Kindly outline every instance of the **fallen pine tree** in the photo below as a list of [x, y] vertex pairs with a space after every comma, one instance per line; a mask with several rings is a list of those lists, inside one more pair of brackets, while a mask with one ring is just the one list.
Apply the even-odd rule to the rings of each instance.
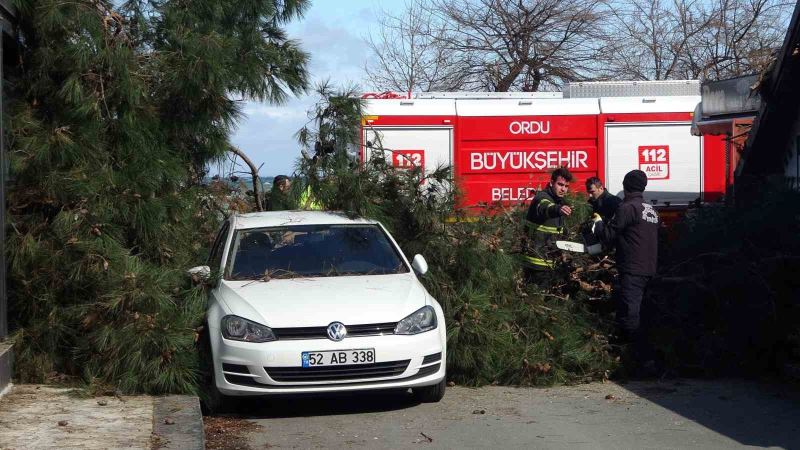
[[[592, 257], [564, 256], [547, 283], [539, 286], [526, 284], [523, 280], [520, 256], [525, 250], [527, 237], [524, 225], [525, 208], [507, 208], [497, 205], [486, 205], [483, 211], [463, 212], [456, 208], [457, 192], [451, 192], [447, 167], [425, 175], [418, 170], [398, 170], [378, 151], [364, 164], [356, 163], [346, 152], [357, 141], [360, 104], [353, 92], [334, 93], [327, 85], [319, 88], [320, 102], [310, 114], [314, 125], [299, 132], [301, 142], [311, 151], [322, 148], [329, 151], [311, 153], [299, 162], [297, 176], [305, 183], [295, 183], [297, 196], [309, 186], [316, 199], [327, 208], [379, 220], [391, 231], [407, 255], [423, 254], [429, 262], [430, 272], [423, 278], [428, 290], [442, 305], [448, 320], [448, 378], [460, 384], [477, 385], [492, 383], [538, 385], [596, 380], [606, 378], [615, 364], [608, 342], [609, 324], [591, 303], [608, 303], [610, 272]], [[575, 232], [590, 213], [585, 199], [570, 198], [577, 211], [567, 225]], [[371, 143], [375, 150], [382, 149], [380, 142]]]
[[[301, 13], [307, 2], [264, 2], [244, 17], [239, 2], [214, 1], [214, 8], [184, 8], [176, 2], [128, 2], [119, 7], [90, 1], [63, 2], [49, 1], [18, 1], [21, 41], [19, 70], [10, 74], [13, 101], [9, 106], [9, 160], [12, 177], [8, 194], [8, 291], [16, 376], [20, 382], [70, 382], [100, 390], [158, 393], [196, 392], [201, 377], [196, 341], [204, 320], [205, 290], [186, 276], [185, 269], [202, 263], [222, 215], [243, 208], [247, 196], [231, 192], [218, 183], [202, 186], [206, 168], [231, 148], [228, 138], [241, 112], [231, 95], [275, 101], [306, 87], [305, 54], [282, 34], [281, 26]], [[340, 150], [354, 141], [360, 109], [350, 96], [330, 96], [320, 115], [333, 118], [315, 131], [336, 141], [335, 151], [319, 165], [305, 159], [300, 171], [316, 197], [330, 207], [381, 219], [401, 240], [405, 251], [425, 253], [434, 268], [425, 283], [448, 309], [451, 378], [463, 384], [506, 383], [541, 384], [602, 379], [614, 364], [605, 339], [606, 327], [565, 274], [556, 287], [523, 285], [515, 250], [521, 235], [521, 211], [507, 211], [478, 222], [447, 223], [454, 213], [452, 197], [429, 189], [448, 177], [443, 169], [424, 185], [413, 172], [398, 172], [379, 162], [360, 170]]]
[[9, 323], [14, 342], [16, 379], [21, 382], [64, 380], [125, 392], [193, 392], [199, 382], [195, 335], [205, 310], [205, 290], [191, 283], [184, 271], [204, 259], [220, 221], [217, 209], [207, 204], [214, 193], [201, 186], [208, 165], [222, 158], [230, 148], [229, 136], [241, 115], [240, 98], [277, 102], [306, 89], [306, 54], [282, 30], [287, 22], [301, 16], [309, 1], [248, 2], [225, 0], [182, 2], [172, 0], [124, 2], [95, 1], [15, 0], [17, 46], [12, 69], [5, 73], [8, 101], [3, 112], [8, 141], [7, 240]]

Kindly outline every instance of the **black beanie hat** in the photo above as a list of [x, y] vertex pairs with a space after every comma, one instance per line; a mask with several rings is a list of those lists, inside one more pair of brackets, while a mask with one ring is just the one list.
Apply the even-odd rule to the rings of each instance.
[[632, 170], [626, 174], [623, 180], [623, 187], [625, 191], [632, 192], [644, 192], [645, 188], [647, 184], [647, 176], [643, 171], [639, 170]]

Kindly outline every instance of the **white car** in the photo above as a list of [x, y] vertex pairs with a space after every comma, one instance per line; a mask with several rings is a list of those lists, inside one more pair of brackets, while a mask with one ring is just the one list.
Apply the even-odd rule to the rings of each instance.
[[408, 388], [422, 401], [435, 402], [442, 398], [445, 390], [446, 332], [442, 308], [416, 277], [427, 272], [427, 264], [420, 254], [410, 264], [395, 241], [379, 222], [361, 219], [351, 219], [340, 213], [312, 211], [280, 211], [235, 215], [225, 222], [217, 237], [209, 259], [209, 265], [190, 269], [190, 273], [206, 276], [220, 274], [208, 297], [207, 336], [213, 363], [212, 401], [220, 401], [226, 396], [244, 396]]

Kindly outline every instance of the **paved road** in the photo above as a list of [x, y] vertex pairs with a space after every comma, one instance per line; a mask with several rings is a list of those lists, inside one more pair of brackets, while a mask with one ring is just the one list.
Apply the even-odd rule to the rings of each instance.
[[416, 404], [408, 394], [381, 394], [293, 399], [249, 400], [239, 405], [239, 416], [260, 425], [259, 430], [242, 437], [251, 448], [384, 448], [401, 449], [440, 448], [546, 448], [550, 449], [581, 448], [727, 448], [747, 446], [788, 448], [800, 448], [800, 390], [789, 386], [741, 381], [672, 381], [665, 382], [605, 383], [545, 389], [490, 387], [476, 389], [452, 387], [440, 404]]

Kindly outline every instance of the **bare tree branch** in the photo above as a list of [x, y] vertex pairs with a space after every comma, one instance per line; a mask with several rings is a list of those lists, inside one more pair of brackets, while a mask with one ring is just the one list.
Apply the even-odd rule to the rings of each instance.
[[431, 17], [436, 17], [444, 26], [444, 32], [434, 41], [440, 46], [446, 48], [461, 65], [470, 68], [470, 77], [466, 80], [465, 88], [470, 89], [537, 91], [561, 86], [564, 82], [589, 79], [592, 75], [591, 67], [595, 64], [598, 38], [601, 33], [599, 25], [601, 17], [598, 13], [600, 5], [598, 0], [434, 0], [426, 7]]
[[620, 80], [717, 79], [758, 72], [769, 63], [772, 52], [781, 45], [794, 2], [786, 0], [413, 0], [404, 13], [397, 16], [384, 13], [375, 32], [366, 39], [374, 57], [366, 69], [372, 84], [379, 89], [408, 91], [450, 90], [533, 91], [556, 88], [570, 81], [614, 79]]
[[611, 0], [606, 6], [608, 21], [606, 46], [601, 58], [604, 69], [598, 76], [602, 78], [654, 80], [669, 79], [720, 79], [757, 72], [763, 69], [769, 60], [769, 55], [781, 45], [793, 3], [783, 0]]
[[260, 179], [258, 173], [258, 169], [249, 157], [242, 151], [231, 144], [229, 151], [242, 159], [249, 168], [252, 178], [253, 190], [257, 211], [264, 211], [264, 204], [260, 187]]
[[378, 90], [413, 91], [450, 91], [462, 89], [465, 72], [445, 49], [437, 44], [442, 32], [441, 23], [429, 15], [418, 0], [413, 0], [399, 16], [384, 11], [372, 31], [365, 39], [373, 57], [365, 66], [365, 70], [372, 86]]
[[399, 17], [384, 13], [378, 24], [378, 31], [366, 39], [373, 55], [373, 62], [365, 67], [372, 83], [378, 89], [411, 90], [486, 90], [505, 91], [514, 90], [533, 91], [561, 86], [565, 81], [590, 79], [600, 36], [599, 15], [600, 0], [432, 0], [428, 2], [417, 0], [408, 6], [404, 14]]

